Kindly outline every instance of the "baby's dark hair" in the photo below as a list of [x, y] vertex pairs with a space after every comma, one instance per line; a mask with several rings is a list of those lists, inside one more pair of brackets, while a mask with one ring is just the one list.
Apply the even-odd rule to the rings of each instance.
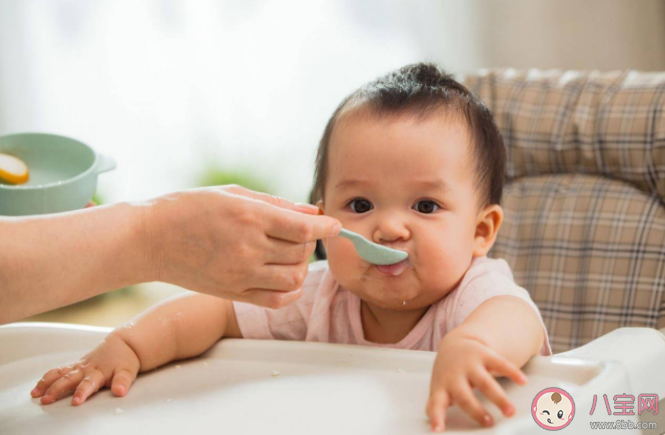
[[345, 109], [354, 108], [368, 109], [373, 116], [412, 114], [423, 119], [438, 114], [445, 116], [458, 115], [466, 122], [473, 146], [474, 157], [477, 161], [475, 169], [477, 185], [477, 189], [481, 194], [481, 206], [500, 204], [504, 182], [506, 154], [502, 137], [489, 110], [482, 101], [450, 75], [435, 65], [428, 63], [419, 63], [403, 67], [371, 82], [360, 88], [344, 99], [337, 108], [328, 122], [318, 148], [312, 197], [313, 202], [324, 199], [324, 187], [327, 176], [327, 165], [329, 145], [336, 123]]

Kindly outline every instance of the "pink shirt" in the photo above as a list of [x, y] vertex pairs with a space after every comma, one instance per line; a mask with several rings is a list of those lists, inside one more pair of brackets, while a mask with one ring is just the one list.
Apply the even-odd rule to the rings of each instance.
[[361, 320], [360, 298], [341, 287], [332, 275], [325, 260], [311, 264], [304, 284], [302, 297], [295, 304], [276, 310], [264, 308], [240, 302], [234, 302], [234, 308], [243, 337], [251, 339], [272, 339], [323, 342], [431, 351], [436, 351], [443, 336], [458, 326], [483, 302], [495, 296], [506, 295], [516, 296], [529, 304], [538, 315], [545, 335], [540, 355], [552, 355], [546, 329], [539, 311], [526, 290], [515, 283], [509, 266], [503, 259], [475, 258], [459, 285], [438, 302], [434, 303], [407, 336], [396, 344], [380, 344], [367, 341], [364, 336]]

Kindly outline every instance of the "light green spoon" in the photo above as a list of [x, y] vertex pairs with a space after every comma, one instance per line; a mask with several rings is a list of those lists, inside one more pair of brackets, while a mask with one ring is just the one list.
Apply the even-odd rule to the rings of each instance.
[[369, 262], [376, 265], [389, 265], [397, 263], [408, 258], [408, 253], [406, 252], [386, 247], [372, 242], [366, 239], [362, 236], [356, 233], [350, 231], [343, 228], [338, 235], [348, 239], [353, 243], [357, 252], [360, 257]]

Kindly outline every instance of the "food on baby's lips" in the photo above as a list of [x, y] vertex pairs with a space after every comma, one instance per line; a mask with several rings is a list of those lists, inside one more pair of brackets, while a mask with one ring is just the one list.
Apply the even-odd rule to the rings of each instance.
[[27, 166], [23, 161], [16, 157], [8, 154], [0, 153], [0, 179], [11, 184], [22, 184], [28, 181], [29, 177], [29, 172]]

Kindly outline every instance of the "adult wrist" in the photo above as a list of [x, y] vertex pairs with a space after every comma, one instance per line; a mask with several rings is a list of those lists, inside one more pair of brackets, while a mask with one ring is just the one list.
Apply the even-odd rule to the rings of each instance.
[[139, 202], [127, 204], [130, 208], [131, 224], [131, 240], [130, 244], [133, 250], [139, 254], [137, 260], [138, 262], [137, 267], [141, 282], [163, 281], [163, 276], [162, 257], [157, 243], [160, 239], [159, 230], [160, 226], [159, 221], [158, 207], [155, 201], [148, 202]]

